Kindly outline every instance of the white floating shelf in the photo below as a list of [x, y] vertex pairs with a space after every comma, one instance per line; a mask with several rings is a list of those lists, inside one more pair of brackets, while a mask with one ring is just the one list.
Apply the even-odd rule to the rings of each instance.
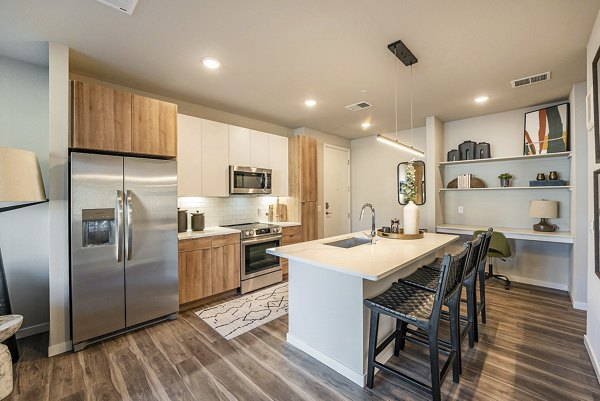
[[[502, 232], [506, 238], [535, 241], [562, 243], [573, 243], [574, 241], [573, 233], [564, 231], [546, 232], [539, 232], [531, 229], [500, 227], [494, 227], [494, 231]], [[463, 225], [455, 224], [443, 224], [436, 227], [436, 232], [441, 233], [464, 235], [472, 235], [475, 230], [487, 230], [488, 226]]]
[[535, 155], [524, 155], [505, 157], [494, 158], [480, 159], [469, 160], [453, 161], [441, 162], [437, 165], [441, 167], [453, 165], [472, 164], [481, 163], [506, 162], [509, 161], [532, 160], [537, 160], [550, 158], [561, 159], [559, 158], [567, 159], [571, 157], [571, 151], [563, 152]]
[[460, 188], [462, 189], [454, 188], [442, 188], [439, 190], [440, 192], [451, 191], [465, 191], [500, 190], [536, 190], [543, 189], [541, 190], [558, 189], [571, 189], [571, 186], [530, 186], [526, 187], [496, 187], [474, 188]]

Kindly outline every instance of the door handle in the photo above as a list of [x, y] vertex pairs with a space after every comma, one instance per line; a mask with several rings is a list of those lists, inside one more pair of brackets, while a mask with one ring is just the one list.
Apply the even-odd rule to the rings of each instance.
[[123, 190], [117, 190], [116, 205], [116, 221], [115, 223], [117, 247], [116, 248], [116, 258], [117, 262], [121, 262], [123, 253], [123, 205], [124, 201], [123, 196]]
[[126, 246], [125, 251], [127, 260], [131, 260], [132, 256], [133, 242], [133, 237], [132, 233], [133, 227], [133, 217], [132, 219], [133, 209], [132, 198], [133, 192], [127, 189], [126, 193], [126, 197], [125, 201], [127, 213], [126, 215], [127, 221], [127, 229], [125, 232], [125, 238]]
[[334, 213], [327, 211], [326, 212], [325, 214], [327, 215], [330, 215]]

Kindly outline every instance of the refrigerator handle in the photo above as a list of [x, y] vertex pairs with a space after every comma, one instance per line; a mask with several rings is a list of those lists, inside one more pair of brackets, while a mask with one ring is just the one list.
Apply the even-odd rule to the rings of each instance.
[[125, 237], [126, 247], [125, 251], [127, 260], [131, 260], [132, 256], [133, 240], [132, 231], [133, 233], [133, 221], [132, 217], [133, 211], [132, 198], [133, 192], [130, 190], [126, 190], [126, 203], [127, 215], [126, 214], [127, 221], [127, 228], [125, 232]]
[[122, 190], [117, 190], [116, 205], [116, 225], [115, 223], [116, 233], [115, 233], [117, 243], [116, 252], [116, 258], [117, 262], [122, 262], [123, 248], [123, 208], [124, 198]]

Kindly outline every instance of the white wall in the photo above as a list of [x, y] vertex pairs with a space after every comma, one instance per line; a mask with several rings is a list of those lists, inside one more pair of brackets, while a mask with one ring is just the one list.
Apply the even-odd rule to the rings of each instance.
[[587, 91], [586, 81], [573, 86], [569, 100], [571, 107], [571, 140], [573, 145], [572, 158], [571, 185], [573, 186], [571, 208], [571, 230], [576, 239], [574, 244], [570, 262], [571, 268], [569, 284], [570, 293], [574, 307], [581, 309], [587, 309], [587, 258], [588, 246], [587, 242], [588, 232], [587, 206], [588, 201], [587, 193], [588, 189], [587, 182], [588, 159], [587, 155], [588, 135], [586, 124], [586, 114], [585, 99]]
[[[375, 135], [351, 141], [351, 219], [352, 231], [367, 229], [371, 228], [370, 214], [365, 216], [362, 222], [359, 221], [360, 209], [364, 203], [370, 203], [376, 208], [376, 226], [379, 228], [383, 226], [389, 226], [391, 218], [399, 218], [402, 224], [403, 206], [398, 203], [397, 184], [397, 167], [398, 163], [410, 160], [413, 156], [394, 147], [376, 140]], [[411, 140], [410, 130], [399, 131], [397, 137], [399, 141], [413, 146], [424, 151], [426, 134], [425, 127], [413, 128], [413, 135]], [[426, 203], [420, 207], [420, 226], [423, 228], [428, 226], [426, 209], [434, 206], [434, 200], [426, 199]], [[430, 185], [433, 172], [426, 170], [426, 184]], [[385, 134], [392, 138], [396, 138], [395, 134]], [[425, 157], [416, 159], [426, 161]]]
[[[486, 225], [498, 227], [515, 227], [530, 228], [538, 219], [528, 217], [528, 204], [531, 199], [551, 199], [559, 201], [559, 218], [550, 221], [559, 225], [560, 230], [570, 231], [570, 199], [573, 195], [567, 190], [561, 190], [528, 191], [446, 192], [443, 199], [444, 222], [454, 224]], [[527, 241], [510, 240], [513, 256], [505, 262], [499, 261], [495, 264], [495, 271], [506, 275], [513, 281], [568, 290], [570, 282], [570, 257], [572, 250], [572, 245]], [[523, 149], [523, 135], [524, 113], [547, 106], [538, 106], [444, 123], [444, 151], [457, 148], [460, 143], [467, 140], [490, 143], [492, 157], [521, 156]], [[457, 174], [469, 172], [484, 180], [488, 186], [499, 186], [497, 175], [504, 172], [513, 173], [513, 186], [528, 186], [528, 181], [535, 179], [536, 172], [544, 172], [547, 176], [550, 170], [557, 170], [560, 176], [570, 181], [571, 163], [569, 159], [561, 160], [529, 161], [505, 163], [490, 163], [483, 165], [447, 166], [444, 171], [444, 187]], [[463, 206], [464, 214], [458, 214], [458, 206]], [[575, 109], [571, 104], [571, 114]], [[575, 141], [571, 141], [572, 149]]]
[[[0, 213], [0, 244], [6, 273], [13, 313], [24, 315], [24, 323], [18, 335], [22, 336], [34, 334], [48, 330], [49, 313], [48, 294], [48, 204], [42, 204], [11, 211]], [[0, 146], [28, 149], [37, 153], [47, 193], [49, 180], [48, 121], [48, 68], [0, 56]]]
[[[594, 259], [594, 237], [591, 232], [588, 236], [588, 288], [587, 292], [588, 298], [587, 305], [588, 309], [587, 316], [587, 333], [585, 337], [585, 342], [597, 376], [600, 381], [600, 278], [595, 274]], [[588, 219], [591, 225], [594, 218], [593, 171], [599, 169], [600, 165], [595, 162], [595, 154], [594, 150], [595, 142], [593, 132], [588, 135]], [[587, 46], [587, 86], [589, 89], [592, 85], [592, 77], [591, 64], [596, 52], [600, 46], [600, 12], [598, 15]]]
[[50, 330], [48, 354], [52, 356], [67, 351], [71, 349], [70, 332], [69, 250], [68, 221], [69, 212], [68, 205], [68, 147], [69, 125], [69, 48], [63, 45], [55, 43], [49, 43], [49, 161], [50, 169], [49, 198], [49, 219], [51, 235], [49, 241], [49, 274], [50, 296]]

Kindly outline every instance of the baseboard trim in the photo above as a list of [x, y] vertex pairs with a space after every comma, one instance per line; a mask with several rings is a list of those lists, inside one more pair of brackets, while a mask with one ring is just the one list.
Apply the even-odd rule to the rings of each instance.
[[42, 333], [49, 331], [49, 323], [42, 323], [42, 324], [26, 327], [21, 328], [16, 334], [16, 338], [18, 339], [23, 338]]
[[544, 287], [554, 289], [565, 291], [568, 291], [568, 286], [567, 284], [551, 282], [540, 280], [512, 275], [508, 275], [509, 279], [512, 281], [520, 283], [527, 284]]
[[587, 311], [587, 303], [585, 302], [574, 301], [572, 296], [571, 292], [569, 292], [569, 296], [573, 307], [574, 309], [583, 310]]
[[68, 352], [72, 350], [72, 342], [70, 341], [69, 341], [57, 344], [48, 347], [48, 356], [50, 357], [54, 356]]
[[289, 333], [287, 333], [287, 342], [300, 350], [316, 359], [334, 370], [364, 388], [365, 383], [364, 374], [357, 372], [320, 351], [298, 339]]
[[600, 364], [592, 347], [587, 334], [585, 335], [584, 336], [584, 343], [593, 366], [598, 381], [600, 384]]
[[[293, 336], [289, 333], [287, 333], [287, 342], [307, 354], [321, 362], [360, 386], [365, 388], [367, 376], [366, 373], [362, 374], [357, 372], [336, 360], [332, 358], [328, 355], [314, 348]], [[394, 343], [393, 342], [386, 347], [386, 348], [377, 358], [379, 362], [384, 363], [388, 361], [393, 355], [393, 347]], [[376, 369], [375, 373], [377, 373], [379, 369]]]

